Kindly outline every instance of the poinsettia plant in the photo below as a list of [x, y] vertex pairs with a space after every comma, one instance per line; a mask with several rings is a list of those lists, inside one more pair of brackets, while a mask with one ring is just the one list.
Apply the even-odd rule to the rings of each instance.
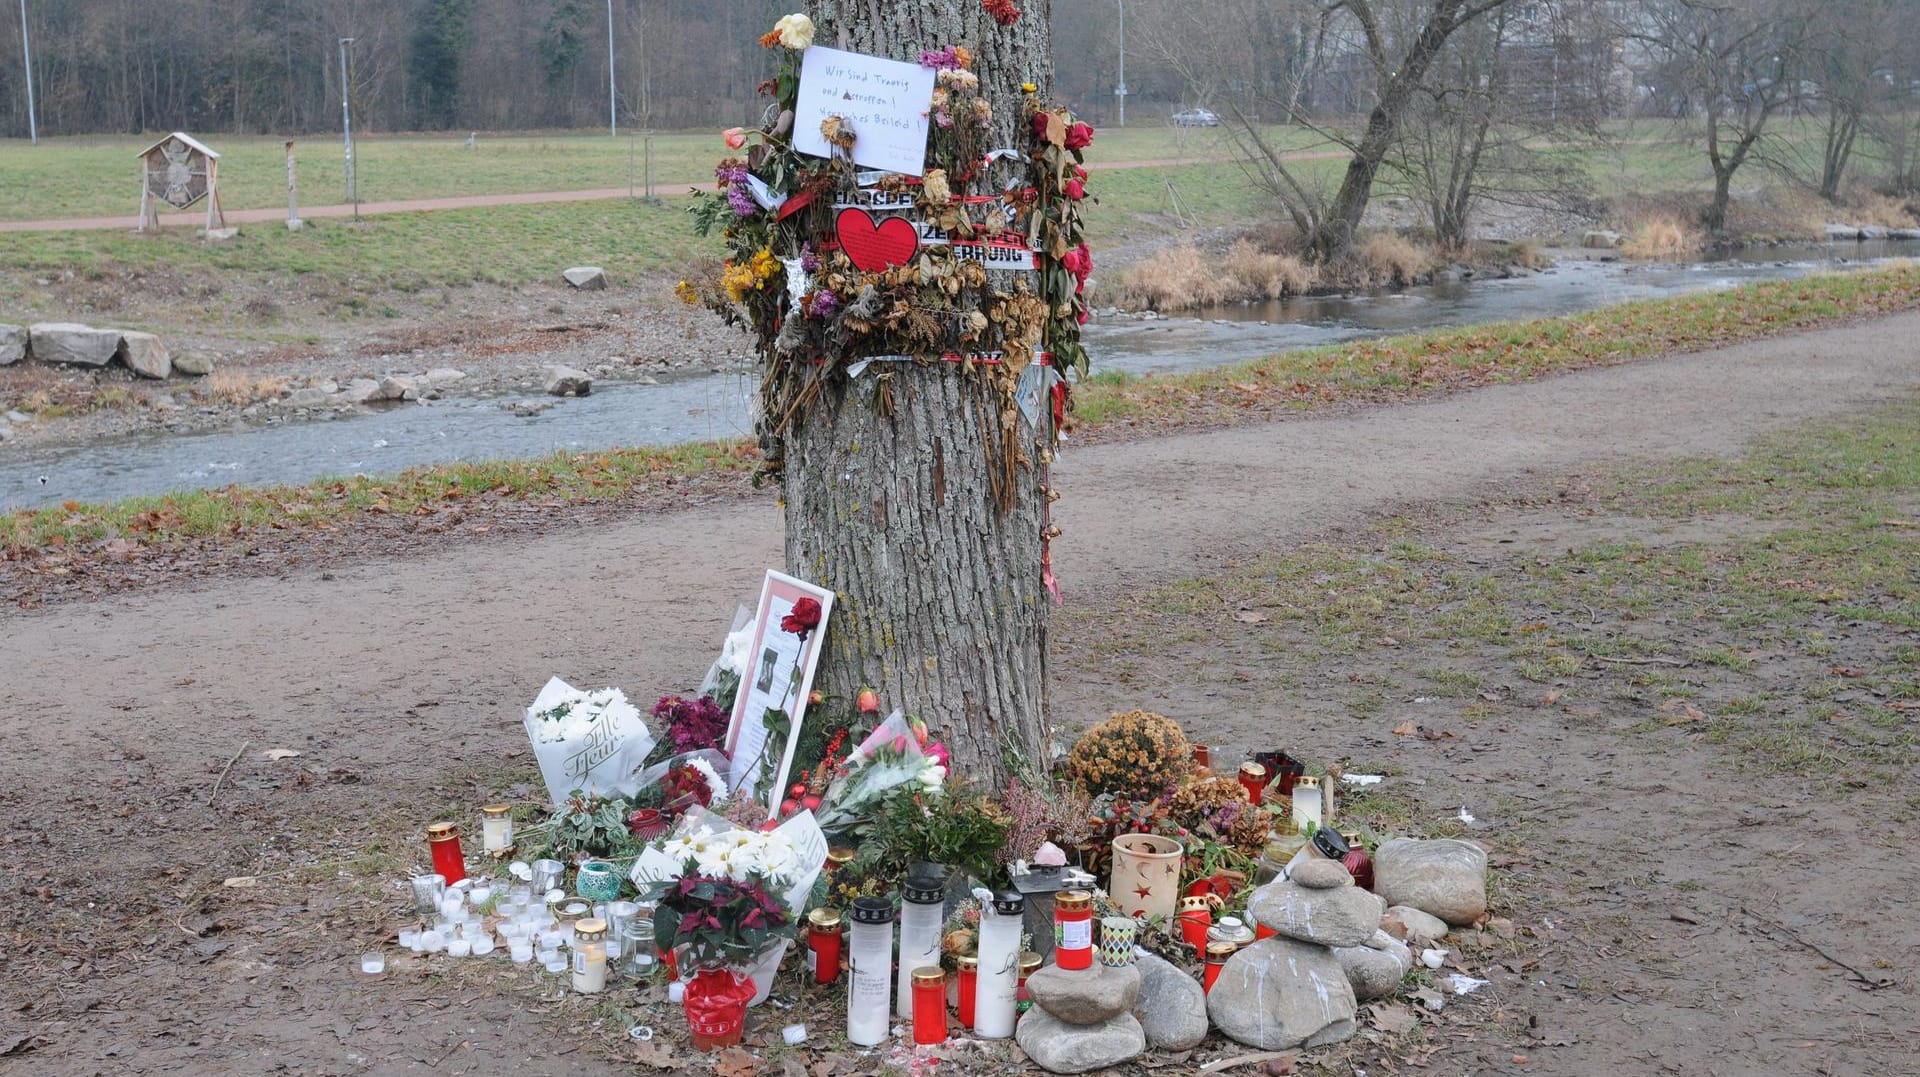
[[713, 967], [744, 964], [763, 952], [769, 945], [792, 934], [792, 919], [783, 901], [753, 876], [745, 880], [690, 874], [681, 878], [661, 882], [649, 887], [642, 900], [656, 902], [655, 931], [672, 948], [686, 947], [687, 958], [694, 967]]

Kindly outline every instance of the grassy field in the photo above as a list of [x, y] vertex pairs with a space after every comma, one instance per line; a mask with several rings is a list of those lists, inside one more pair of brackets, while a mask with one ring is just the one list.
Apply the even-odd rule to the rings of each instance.
[[[1647, 301], [1556, 319], [1472, 327], [1292, 352], [1225, 369], [1167, 377], [1096, 376], [1076, 394], [1076, 419], [1083, 429], [1229, 424], [1274, 411], [1404, 398], [1612, 363], [1672, 351], [1710, 347], [1853, 316], [1920, 306], [1920, 266], [1908, 265], [1876, 271], [1819, 276], [1658, 301]], [[85, 552], [113, 543], [163, 550], [188, 542], [245, 534], [249, 529], [329, 528], [369, 513], [429, 516], [452, 504], [467, 512], [485, 512], [487, 502], [611, 501], [668, 475], [750, 470], [757, 460], [747, 441], [731, 441], [660, 449], [646, 448], [422, 469], [392, 477], [325, 480], [304, 486], [200, 491], [96, 505], [76, 503], [0, 516], [0, 548], [17, 555], [46, 550]]]

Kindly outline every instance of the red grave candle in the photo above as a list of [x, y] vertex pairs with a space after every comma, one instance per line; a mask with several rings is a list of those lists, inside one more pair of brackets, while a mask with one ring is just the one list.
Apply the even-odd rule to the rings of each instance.
[[1211, 903], [1208, 897], [1200, 895], [1190, 895], [1182, 898], [1179, 905], [1178, 920], [1182, 941], [1197, 954], [1203, 954], [1207, 946], [1207, 935], [1212, 923]]
[[[975, 1004], [978, 964], [978, 957], [959, 957], [957, 961], [957, 1005], [960, 1024], [965, 1028], [970, 1030], [974, 1027]], [[918, 1010], [917, 1000], [914, 1009]]]
[[1205, 992], [1210, 993], [1223, 967], [1236, 951], [1235, 945], [1229, 942], [1215, 942], [1208, 945], [1206, 952], [1203, 985]]
[[1083, 970], [1091, 967], [1093, 958], [1092, 916], [1092, 895], [1086, 891], [1068, 890], [1058, 894], [1055, 899], [1055, 960], [1059, 968], [1067, 970]]
[[948, 1035], [944, 972], [940, 966], [929, 966], [913, 970], [911, 976], [913, 1036], [916, 1045], [931, 1045], [946, 1042]]
[[459, 839], [459, 832], [457, 824], [446, 822], [431, 824], [426, 830], [435, 872], [443, 877], [446, 884], [450, 886], [465, 879], [464, 859]]
[[816, 908], [808, 915], [808, 962], [814, 974], [814, 983], [823, 985], [834, 982], [838, 974], [843, 946], [841, 913], [836, 909]]
[[1241, 765], [1238, 772], [1238, 780], [1246, 791], [1252, 804], [1259, 806], [1262, 802], [1264, 789], [1267, 782], [1267, 772], [1264, 766], [1256, 762], [1246, 762]]

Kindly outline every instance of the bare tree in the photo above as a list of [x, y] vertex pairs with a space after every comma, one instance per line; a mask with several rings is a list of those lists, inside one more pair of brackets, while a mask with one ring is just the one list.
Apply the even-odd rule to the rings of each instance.
[[1704, 124], [1704, 146], [1715, 185], [1701, 221], [1712, 234], [1724, 235], [1734, 176], [1757, 156], [1772, 121], [1802, 99], [1803, 55], [1808, 40], [1809, 8], [1800, 0], [1654, 0], [1638, 10], [1625, 30], [1660, 60], [1659, 76], [1669, 84], [1684, 109]]

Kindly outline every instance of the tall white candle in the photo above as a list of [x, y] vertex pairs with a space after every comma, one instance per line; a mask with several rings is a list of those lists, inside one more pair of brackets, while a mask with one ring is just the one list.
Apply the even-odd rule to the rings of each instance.
[[850, 919], [847, 1036], [850, 1042], [862, 1046], [876, 1046], [886, 1039], [891, 1013], [891, 992], [894, 913], [889, 899], [862, 897], [851, 902]]
[[974, 1034], [983, 1039], [1007, 1038], [1014, 1033], [1019, 958], [1024, 917], [1024, 897], [1017, 892], [1007, 891], [995, 896], [991, 902], [983, 902], [978, 948]]
[[900, 1018], [911, 1019], [913, 997], [910, 970], [939, 964], [938, 949], [944, 909], [944, 886], [942, 880], [910, 877], [903, 888], [899, 952], [899, 975], [896, 992], [896, 1013]]
[[1310, 826], [1316, 828], [1321, 825], [1323, 818], [1321, 791], [1317, 778], [1310, 776], [1303, 776], [1297, 780], [1292, 791], [1291, 808], [1294, 828], [1304, 829]]

